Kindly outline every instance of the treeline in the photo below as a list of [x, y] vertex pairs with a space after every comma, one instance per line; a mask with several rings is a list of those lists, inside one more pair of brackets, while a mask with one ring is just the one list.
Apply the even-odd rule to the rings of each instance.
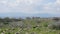
[[13, 22], [21, 21], [29, 19], [29, 20], [32, 19], [36, 19], [34, 20], [40, 19], [44, 19], [42, 20], [46, 19], [44, 20], [48, 19], [46, 20], [51, 19], [57, 21], [59, 21], [60, 19], [60, 18], [56, 17], [50, 18], [45, 18], [35, 17], [29, 18], [31, 17], [27, 17], [23, 19], [24, 18], [12, 18], [6, 17], [4, 18], [0, 18], [0, 22], [11, 22], [15, 21]]
[[0, 17], [0, 22], [14, 22], [21, 21], [29, 19], [40, 19], [40, 17], [31, 17], [33, 18], [28, 17], [24, 18], [25, 19], [21, 18], [11, 18], [7, 17], [3, 18]]
[[12, 18], [6, 17], [4, 18], [0, 18], [0, 22], [9, 22], [18, 21], [22, 21], [24, 19], [20, 18]]

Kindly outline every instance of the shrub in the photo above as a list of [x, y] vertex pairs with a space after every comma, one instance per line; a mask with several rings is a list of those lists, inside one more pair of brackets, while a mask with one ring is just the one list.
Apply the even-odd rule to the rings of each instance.
[[55, 21], [59, 21], [60, 19], [60, 18], [54, 17], [53, 20]]
[[51, 29], [55, 29], [60, 30], [60, 22], [55, 22], [57, 23], [50, 24], [47, 26]]

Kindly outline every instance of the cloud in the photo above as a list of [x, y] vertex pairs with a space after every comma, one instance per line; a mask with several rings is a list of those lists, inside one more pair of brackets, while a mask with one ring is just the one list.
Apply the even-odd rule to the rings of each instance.
[[16, 12], [19, 13], [17, 12], [28, 14], [42, 14], [47, 13], [48, 14], [52, 14], [57, 15], [55, 14], [60, 14], [60, 0], [0, 0], [0, 6], [1, 4], [0, 8], [1, 6], [0, 11], [0, 13], [12, 13]]

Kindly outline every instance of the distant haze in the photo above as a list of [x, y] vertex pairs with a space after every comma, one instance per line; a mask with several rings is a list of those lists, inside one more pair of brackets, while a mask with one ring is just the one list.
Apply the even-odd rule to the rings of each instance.
[[0, 17], [30, 17], [34, 16], [37, 17], [35, 16], [42, 17], [60, 17], [60, 0], [0, 0]]

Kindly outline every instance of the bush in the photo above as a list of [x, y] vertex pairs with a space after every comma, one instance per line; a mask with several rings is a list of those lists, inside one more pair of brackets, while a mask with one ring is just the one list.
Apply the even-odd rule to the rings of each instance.
[[53, 20], [55, 21], [59, 21], [60, 19], [60, 18], [54, 17]]
[[55, 22], [57, 23], [50, 24], [47, 26], [51, 29], [53, 29], [60, 30], [60, 22]]

